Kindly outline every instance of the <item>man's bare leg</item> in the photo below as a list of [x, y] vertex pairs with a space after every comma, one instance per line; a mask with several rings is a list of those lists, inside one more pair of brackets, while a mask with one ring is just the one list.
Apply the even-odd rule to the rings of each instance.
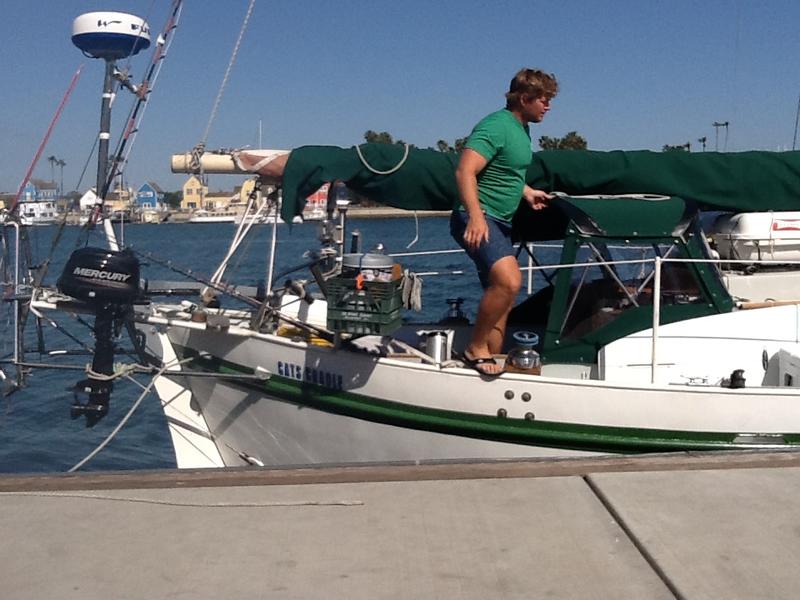
[[[471, 341], [466, 348], [466, 353], [470, 359], [486, 358], [501, 350], [507, 318], [521, 285], [521, 273], [515, 257], [505, 257], [494, 264], [489, 275], [490, 285], [485, 291], [480, 303]], [[490, 375], [499, 373], [503, 371], [503, 365], [483, 364], [480, 370]]]
[[490, 333], [488, 346], [491, 354], [497, 354], [501, 353], [505, 337], [506, 326], [507, 320], [511, 307], [513, 307], [513, 300], [512, 305], [496, 324]]

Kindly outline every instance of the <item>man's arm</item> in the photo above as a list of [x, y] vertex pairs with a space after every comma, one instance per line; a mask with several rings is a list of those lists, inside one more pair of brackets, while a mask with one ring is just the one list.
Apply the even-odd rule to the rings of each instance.
[[468, 148], [462, 152], [456, 172], [456, 180], [461, 201], [469, 217], [464, 237], [467, 246], [473, 249], [478, 247], [484, 240], [488, 241], [489, 233], [484, 214], [480, 206], [479, 200], [477, 179], [478, 175], [485, 167], [488, 161], [479, 153]]
[[241, 151], [236, 156], [236, 161], [241, 169], [258, 174], [262, 176], [280, 181], [282, 179], [284, 171], [290, 155], [290, 151], [282, 154], [276, 154], [273, 156], [266, 156], [256, 153], [250, 153], [246, 151]]

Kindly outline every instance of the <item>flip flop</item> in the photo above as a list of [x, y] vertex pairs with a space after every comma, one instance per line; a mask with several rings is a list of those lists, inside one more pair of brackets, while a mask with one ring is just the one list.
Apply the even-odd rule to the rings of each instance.
[[463, 352], [461, 358], [464, 365], [475, 370], [482, 375], [488, 377], [496, 377], [505, 372], [505, 368], [504, 368], [497, 372], [489, 372], [480, 367], [484, 365], [496, 365], [498, 364], [494, 357], [474, 358], [469, 357], [466, 352]]

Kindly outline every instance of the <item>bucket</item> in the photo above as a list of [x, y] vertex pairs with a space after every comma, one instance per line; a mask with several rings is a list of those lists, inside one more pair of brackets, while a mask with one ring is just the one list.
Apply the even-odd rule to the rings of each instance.
[[448, 345], [448, 333], [445, 331], [431, 331], [426, 334], [425, 343], [425, 353], [432, 358], [434, 362], [440, 364], [450, 360]]

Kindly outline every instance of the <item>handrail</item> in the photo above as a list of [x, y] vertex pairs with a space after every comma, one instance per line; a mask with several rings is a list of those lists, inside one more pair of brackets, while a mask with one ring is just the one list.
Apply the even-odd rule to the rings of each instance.
[[660, 322], [661, 284], [661, 270], [663, 259], [657, 255], [654, 261], [653, 284], [653, 311], [652, 324], [651, 347], [651, 383], [655, 385], [656, 381], [658, 346], [658, 333]]
[[[657, 255], [649, 258], [606, 260], [601, 256], [595, 255], [593, 260], [564, 264], [534, 265], [530, 251], [526, 266], [520, 266], [521, 270], [527, 272], [528, 278], [527, 286], [528, 294], [532, 294], [532, 277], [534, 272], [548, 270], [552, 271], [567, 268], [580, 268], [618, 265], [653, 264], [653, 272], [647, 275], [647, 280], [652, 282], [653, 287], [652, 300], [651, 355], [651, 384], [656, 384], [658, 377], [659, 335], [661, 312], [662, 271], [665, 263], [701, 263], [717, 265], [760, 265], [765, 267], [778, 266], [800, 265], [800, 260], [731, 259], [715, 258], [683, 258]], [[449, 250], [408, 252], [389, 255], [400, 257], [452, 254], [464, 251], [460, 249]], [[422, 276], [445, 275], [463, 275], [465, 270], [453, 270], [451, 271], [431, 271], [416, 274]], [[528, 247], [539, 247], [556, 248], [560, 245], [552, 244], [543, 245], [527, 244]], [[633, 249], [633, 246], [620, 246], [624, 249]], [[770, 303], [763, 306], [773, 306], [777, 303]]]

